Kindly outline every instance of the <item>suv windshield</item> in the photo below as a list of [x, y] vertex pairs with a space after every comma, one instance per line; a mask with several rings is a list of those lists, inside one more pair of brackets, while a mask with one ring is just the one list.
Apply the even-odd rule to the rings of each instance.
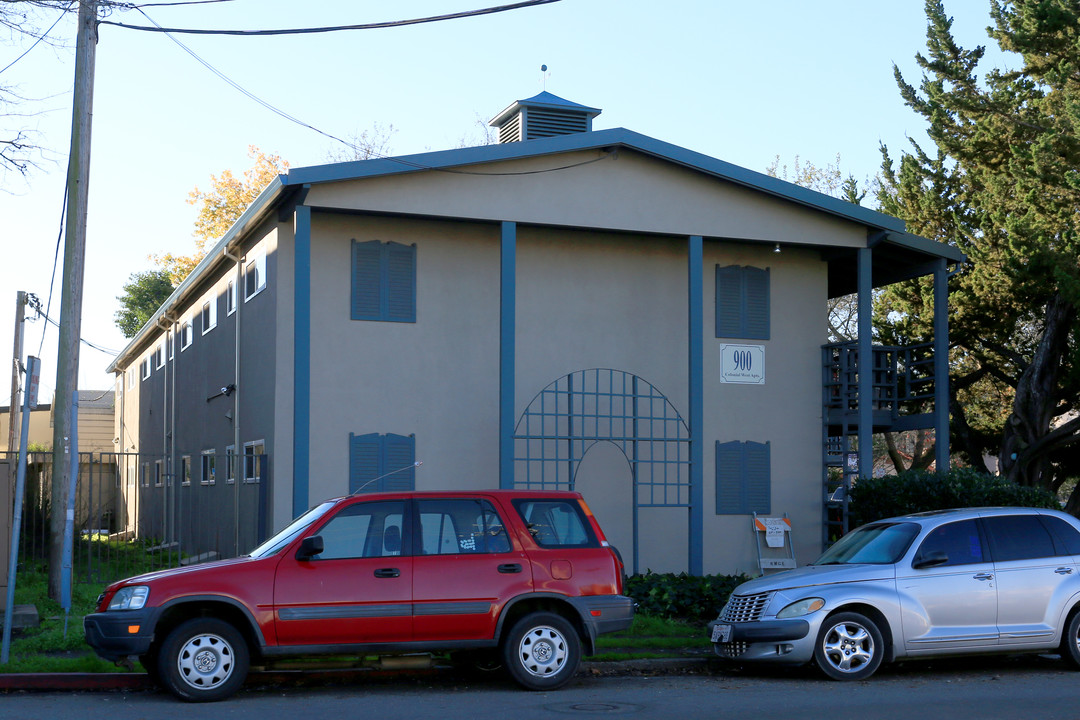
[[904, 554], [920, 530], [920, 526], [914, 523], [903, 522], [901, 523], [875, 523], [860, 527], [844, 536], [812, 564], [817, 565], [858, 564], [891, 564], [897, 562]]
[[328, 501], [312, 508], [300, 516], [278, 533], [251, 551], [249, 556], [253, 558], [267, 557], [275, 554], [288, 544], [311, 524], [323, 515], [334, 505], [334, 501]]

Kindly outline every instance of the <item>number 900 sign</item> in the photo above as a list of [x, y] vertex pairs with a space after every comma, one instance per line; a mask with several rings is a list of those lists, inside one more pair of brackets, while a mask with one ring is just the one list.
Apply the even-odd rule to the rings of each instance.
[[756, 345], [721, 345], [721, 382], [730, 383], [753, 384], [765, 384], [764, 346]]

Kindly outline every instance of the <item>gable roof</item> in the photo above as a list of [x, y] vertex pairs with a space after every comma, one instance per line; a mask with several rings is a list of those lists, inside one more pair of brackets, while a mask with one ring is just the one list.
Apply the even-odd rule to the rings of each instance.
[[[866, 227], [875, 247], [874, 284], [879, 286], [928, 273], [927, 263], [940, 258], [954, 264], [967, 260], [957, 248], [908, 233], [902, 220], [891, 216], [623, 128], [615, 128], [531, 140], [304, 167], [292, 168], [271, 182], [165, 302], [161, 311], [179, 305], [211, 269], [223, 260], [223, 254], [236, 245], [270, 213], [313, 185], [434, 171], [455, 172], [465, 168], [482, 175], [484, 165], [581, 151], [628, 149], [686, 169], [790, 203]], [[854, 291], [854, 251], [835, 250], [829, 259], [830, 297]], [[140, 330], [106, 371], [113, 372], [145, 339], [161, 318], [160, 312]], [[567, 105], [577, 105], [551, 95], [554, 100]], [[529, 100], [544, 99], [544, 92]]]

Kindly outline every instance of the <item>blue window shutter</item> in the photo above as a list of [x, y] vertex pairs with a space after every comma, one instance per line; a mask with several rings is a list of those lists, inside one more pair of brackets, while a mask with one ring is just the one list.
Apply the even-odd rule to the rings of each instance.
[[416, 322], [416, 245], [407, 246], [392, 242], [385, 245], [386, 261], [386, 320], [400, 322]]
[[770, 443], [746, 442], [743, 447], [745, 461], [744, 465], [746, 476], [746, 509], [748, 513], [756, 513], [764, 515], [771, 513], [771, 470]]
[[351, 320], [378, 320], [382, 318], [382, 312], [383, 280], [381, 266], [382, 247], [379, 241], [358, 242], [352, 241]]
[[350, 494], [357, 492], [362, 488], [364, 492], [375, 492], [378, 488], [376, 482], [370, 482], [382, 474], [380, 470], [382, 440], [378, 434], [355, 435], [350, 432], [350, 453], [349, 490]]
[[744, 338], [769, 340], [770, 328], [770, 321], [769, 270], [751, 267], [745, 267], [743, 276], [745, 293], [745, 333]]
[[415, 489], [415, 435], [405, 436], [388, 434], [382, 437], [383, 447], [383, 454], [382, 473], [388, 476], [379, 481], [379, 491], [409, 491]]
[[730, 266], [722, 267], [718, 265], [716, 269], [716, 305], [715, 309], [716, 321], [716, 337], [742, 337], [743, 324], [742, 319], [743, 277], [741, 266]]
[[743, 452], [742, 443], [735, 441], [723, 443], [716, 442], [716, 515], [733, 514], [744, 514], [745, 496], [745, 489], [743, 485], [744, 474]]

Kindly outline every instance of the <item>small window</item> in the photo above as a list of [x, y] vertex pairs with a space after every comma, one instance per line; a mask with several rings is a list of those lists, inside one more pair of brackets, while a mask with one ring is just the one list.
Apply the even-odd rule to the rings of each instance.
[[1059, 550], [1057, 555], [1080, 555], [1080, 531], [1067, 521], [1059, 517], [1051, 515], [1042, 515], [1041, 520], [1051, 533]]
[[349, 493], [366, 492], [403, 491], [415, 489], [415, 436], [373, 433], [362, 435], [350, 434], [350, 462]]
[[249, 300], [264, 289], [266, 285], [266, 257], [264, 253], [261, 253], [248, 261], [245, 267], [245, 301]]
[[181, 458], [180, 473], [182, 485], [187, 486], [191, 484], [191, 455], [183, 455]]
[[168, 335], [168, 356], [169, 360], [173, 360], [175, 356], [175, 339], [176, 335], [175, 332], [170, 332]]
[[426, 555], [443, 554], [509, 553], [511, 546], [504, 525], [495, 508], [487, 500], [459, 499], [418, 500], [421, 537], [421, 553]]
[[132, 390], [135, 386], [136, 372], [133, 368], [130, 368], [125, 371], [125, 375], [127, 380], [127, 388]]
[[716, 338], [768, 339], [770, 335], [770, 278], [769, 269], [733, 265], [724, 267], [716, 265], [715, 287]]
[[948, 559], [942, 566], [948, 566], [972, 564], [987, 562], [977, 525], [973, 519], [944, 524], [930, 532], [923, 541], [914, 559], [914, 565], [936, 552], [944, 552]]
[[716, 442], [716, 515], [747, 515], [755, 513], [766, 515], [771, 512], [771, 466], [770, 443], [732, 441], [724, 443]]
[[595, 547], [599, 544], [579, 503], [561, 500], [530, 500], [525, 499], [514, 501], [514, 505], [536, 543], [543, 548], [560, 547]]
[[1052, 557], [1057, 555], [1052, 538], [1037, 515], [986, 516], [983, 520], [988, 533], [992, 556], [995, 562], [1001, 562]]
[[144, 462], [142, 465], [142, 487], [149, 487], [150, 485], [151, 467], [149, 462]]
[[180, 330], [181, 350], [182, 352], [191, 345], [193, 340], [193, 331], [190, 319], [186, 319], [182, 322]]
[[261, 481], [265, 459], [264, 450], [264, 441], [260, 440], [247, 443], [244, 446], [244, 483], [257, 483]]
[[408, 246], [392, 242], [384, 243], [377, 241], [359, 242], [353, 239], [352, 246], [351, 290], [351, 320], [360, 320], [416, 323], [416, 244]]
[[164, 484], [164, 475], [163, 460], [156, 460], [154, 464], [154, 487], [162, 487]]
[[150, 358], [144, 358], [140, 363], [140, 374], [142, 379], [144, 380], [150, 377], [151, 371], [151, 362]]
[[166, 361], [166, 349], [165, 351], [166, 340], [163, 338], [159, 343], [155, 351], [156, 364], [158, 369], [164, 368]]
[[358, 503], [345, 508], [329, 520], [319, 531], [324, 547], [324, 551], [312, 559], [325, 560], [368, 557], [392, 557], [404, 554], [403, 542], [404, 534], [403, 529], [404, 503], [400, 501], [386, 502]]
[[235, 482], [236, 473], [237, 469], [236, 464], [236, 459], [235, 446], [230, 445], [226, 447], [226, 483], [231, 484]]
[[206, 485], [214, 485], [216, 481], [216, 452], [212, 449], [207, 450], [203, 450], [201, 454], [201, 484]]
[[217, 322], [217, 302], [216, 297], [212, 296], [211, 298], [203, 303], [201, 311], [202, 329], [202, 334], [206, 334], [216, 326]]
[[226, 299], [227, 315], [231, 315], [235, 312], [237, 304], [237, 297], [235, 280], [229, 280], [226, 295]]

